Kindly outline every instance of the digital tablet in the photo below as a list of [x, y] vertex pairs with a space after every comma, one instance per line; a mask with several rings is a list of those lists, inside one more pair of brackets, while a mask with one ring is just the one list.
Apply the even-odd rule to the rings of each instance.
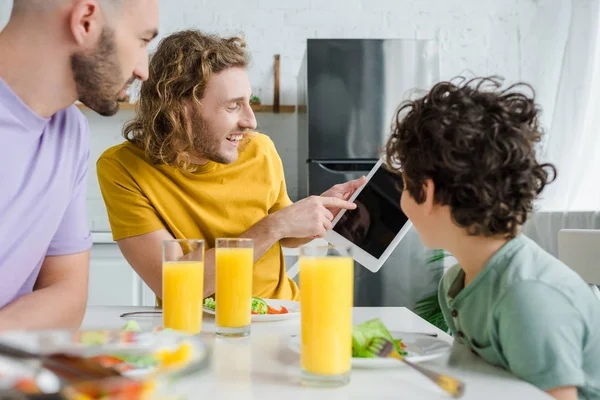
[[334, 245], [353, 246], [353, 259], [372, 272], [378, 271], [405, 235], [412, 225], [401, 209], [400, 202], [403, 185], [401, 176], [390, 171], [386, 167], [381, 158], [366, 177], [366, 183], [356, 191], [349, 200], [358, 206], [353, 210], [342, 210], [333, 221], [333, 228], [326, 233], [325, 240]]

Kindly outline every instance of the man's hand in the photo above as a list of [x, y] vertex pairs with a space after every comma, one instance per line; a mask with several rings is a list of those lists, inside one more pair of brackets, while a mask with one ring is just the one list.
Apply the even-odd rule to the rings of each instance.
[[337, 198], [333, 197], [310, 196], [278, 211], [270, 216], [279, 229], [282, 238], [322, 238], [331, 227], [331, 222], [334, 217], [332, 211], [337, 213], [342, 209], [356, 209], [356, 204]]
[[[361, 177], [361, 178], [344, 183], [335, 185], [320, 196], [324, 197], [328, 197], [340, 199], [346, 201], [351, 198], [351, 197], [355, 192], [358, 189], [366, 182], [366, 177]], [[341, 208], [334, 209], [330, 209], [334, 219], [341, 210]]]

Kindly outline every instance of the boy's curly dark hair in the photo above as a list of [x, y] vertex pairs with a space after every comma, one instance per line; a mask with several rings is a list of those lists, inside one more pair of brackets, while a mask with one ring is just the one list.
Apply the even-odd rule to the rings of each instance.
[[[425, 201], [423, 186], [427, 179], [432, 179], [435, 187], [434, 203], [449, 206], [454, 223], [467, 229], [470, 235], [514, 237], [533, 209], [533, 202], [546, 185], [556, 178], [556, 169], [551, 163], [541, 164], [536, 160], [535, 144], [540, 141], [542, 134], [538, 124], [538, 109], [534, 101], [534, 90], [530, 85], [519, 83], [500, 91], [501, 79], [496, 77], [469, 79], [460, 77], [447, 82], [438, 83], [424, 97], [401, 104], [396, 114], [390, 138], [386, 146], [387, 166], [402, 172], [406, 189], [418, 204]], [[531, 97], [515, 89], [530, 89]]]

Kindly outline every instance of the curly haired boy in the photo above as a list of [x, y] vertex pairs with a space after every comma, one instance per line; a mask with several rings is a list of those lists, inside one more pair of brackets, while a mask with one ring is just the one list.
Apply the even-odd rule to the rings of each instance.
[[574, 272], [520, 232], [533, 208], [533, 202], [543, 189], [557, 175], [554, 165], [537, 162], [535, 148], [541, 137], [533, 89], [521, 83], [502, 90], [497, 78], [480, 78], [468, 81], [461, 79], [438, 83], [424, 97], [404, 103], [399, 108], [386, 149], [388, 166], [402, 174], [404, 185], [401, 208], [411, 220], [426, 246], [448, 250], [459, 262], [447, 271], [439, 285], [439, 299], [444, 316], [454, 337], [488, 362], [502, 367], [559, 399], [600, 399], [600, 304], [583, 280]]

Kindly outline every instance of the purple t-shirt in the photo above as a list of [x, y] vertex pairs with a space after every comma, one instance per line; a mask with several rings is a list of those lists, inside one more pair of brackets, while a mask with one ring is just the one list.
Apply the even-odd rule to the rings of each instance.
[[45, 257], [72, 254], [88, 250], [91, 246], [91, 237], [88, 226], [86, 207], [86, 182], [89, 153], [89, 131], [86, 119], [74, 105], [48, 118], [42, 118], [29, 109], [0, 77], [0, 137], [2, 141], [0, 148], [0, 308], [21, 296], [31, 292]]

